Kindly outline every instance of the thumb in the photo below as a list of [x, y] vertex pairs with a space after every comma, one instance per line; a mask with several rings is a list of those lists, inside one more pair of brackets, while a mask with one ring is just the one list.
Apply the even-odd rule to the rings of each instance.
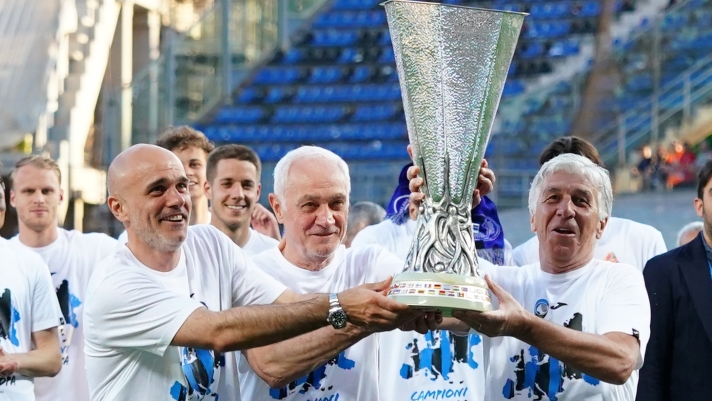
[[485, 276], [485, 280], [488, 285], [489, 288], [498, 300], [502, 301], [504, 299], [502, 298], [506, 298], [510, 295], [493, 280], [491, 278], [487, 273]]
[[384, 280], [379, 282], [366, 284], [365, 283], [364, 288], [377, 292], [383, 293], [388, 291], [390, 288], [393, 278], [394, 277], [389, 277]]

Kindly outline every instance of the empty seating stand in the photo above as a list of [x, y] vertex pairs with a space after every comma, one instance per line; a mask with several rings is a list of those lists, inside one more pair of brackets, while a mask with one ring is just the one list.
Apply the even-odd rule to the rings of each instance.
[[[394, 54], [385, 14], [379, 0], [334, 0], [329, 7], [314, 18], [310, 29], [288, 51], [279, 54], [265, 66], [256, 71], [249, 82], [237, 92], [232, 105], [222, 107], [204, 127], [206, 134], [216, 142], [243, 142], [255, 147], [265, 161], [273, 161], [300, 144], [318, 144], [333, 150], [347, 160], [392, 159], [403, 160], [407, 158], [405, 150], [407, 135]], [[525, 93], [528, 80], [551, 71], [554, 60], [578, 54], [583, 35], [595, 32], [601, 10], [601, 0], [575, 0], [544, 2], [537, 0], [521, 0], [513, 1], [445, 0], [444, 3], [531, 13], [525, 23], [503, 93], [504, 99]], [[562, 132], [568, 122], [544, 120], [534, 125], [515, 128]]]

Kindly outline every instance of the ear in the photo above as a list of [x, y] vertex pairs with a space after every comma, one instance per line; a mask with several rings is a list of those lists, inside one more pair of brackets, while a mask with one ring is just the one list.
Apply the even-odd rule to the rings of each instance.
[[255, 201], [258, 201], [260, 197], [261, 193], [261, 183], [258, 183], [256, 187], [256, 197]]
[[59, 192], [59, 203], [62, 203], [64, 199], [64, 193], [62, 189], [60, 189]]
[[107, 204], [110, 210], [117, 220], [125, 224], [128, 220], [128, 215], [125, 211], [122, 202], [115, 196], [110, 196], [107, 200]]
[[608, 217], [604, 219], [599, 221], [596, 234], [596, 238], [599, 239], [601, 238], [605, 228], [609, 219]]
[[204, 183], [204, 193], [208, 200], [212, 200], [211, 187], [210, 183], [206, 180]]
[[703, 214], [704, 214], [703, 203], [702, 199], [698, 198], [695, 198], [694, 201], [694, 205], [696, 212], [699, 217], [704, 217]]
[[281, 224], [284, 224], [283, 217], [283, 209], [278, 198], [274, 193], [270, 193], [268, 198], [271, 207], [274, 212], [278, 222]]
[[534, 215], [530, 215], [530, 228], [531, 232], [535, 233], [537, 232], [536, 229]]
[[15, 194], [14, 190], [10, 190], [10, 202], [11, 206], [17, 208], [15, 201]]

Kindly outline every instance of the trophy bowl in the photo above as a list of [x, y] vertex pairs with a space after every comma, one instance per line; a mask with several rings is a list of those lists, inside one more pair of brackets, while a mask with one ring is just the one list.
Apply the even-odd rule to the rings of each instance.
[[450, 316], [453, 309], [484, 311], [492, 310], [488, 287], [479, 274], [471, 217], [472, 197], [496, 112], [524, 18], [527, 14], [404, 0], [392, 0], [384, 3], [395, 55], [409, 137], [413, 150], [414, 163], [420, 168], [425, 199], [421, 205], [414, 236], [403, 273], [396, 275], [388, 294], [391, 298], [418, 308], [441, 310], [444, 316]]

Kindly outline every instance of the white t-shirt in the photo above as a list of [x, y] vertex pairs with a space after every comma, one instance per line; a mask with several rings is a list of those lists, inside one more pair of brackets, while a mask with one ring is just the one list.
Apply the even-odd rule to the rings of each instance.
[[[379, 334], [379, 388], [381, 400], [388, 401], [437, 400], [443, 399], [456, 400], [481, 401], [484, 397], [484, 383], [483, 348], [481, 335], [474, 334], [464, 337], [454, 335], [447, 331], [436, 330], [423, 335], [416, 332], [394, 331]], [[353, 247], [374, 244], [380, 244], [404, 260], [410, 248], [416, 225], [415, 221], [410, 220], [399, 226], [389, 219], [382, 222], [365, 228], [357, 234], [352, 243]]]
[[58, 227], [58, 238], [46, 247], [35, 248], [24, 246], [17, 235], [11, 239], [12, 244], [37, 253], [48, 266], [58, 301], [65, 321], [59, 330], [62, 359], [62, 368], [59, 374], [54, 377], [35, 378], [35, 394], [38, 401], [55, 401], [59, 399], [68, 398], [78, 401], [89, 401], [89, 395], [85, 369], [83, 325], [83, 311], [87, 284], [95, 267], [106, 257], [116, 251], [119, 242], [105, 234], [95, 233], [84, 234], [77, 231], [68, 231]]
[[[56, 327], [60, 324], [61, 314], [49, 272], [46, 265], [38, 255], [16, 246], [7, 240], [0, 238], [0, 254], [2, 258], [0, 265], [0, 346], [5, 354], [27, 353], [33, 349], [32, 333]], [[17, 373], [7, 376], [0, 376], [0, 401], [35, 401], [33, 379]]]
[[[318, 369], [280, 389], [271, 389], [250, 367], [245, 357], [239, 357], [239, 368], [240, 390], [244, 400], [257, 401], [297, 401], [326, 400], [355, 401], [359, 400], [378, 401], [378, 385], [379, 377], [377, 368], [377, 336], [372, 335], [358, 342]], [[260, 268], [297, 293], [335, 293], [367, 283], [381, 281], [401, 271], [403, 262], [394, 255], [380, 247], [376, 246], [346, 248], [341, 245], [336, 252], [333, 261], [326, 267], [318, 271], [311, 271], [300, 268], [288, 262], [276, 247], [252, 257], [252, 261]]]
[[219, 356], [210, 351], [170, 346], [172, 339], [194, 309], [204, 306], [213, 311], [227, 310], [231, 307], [254, 304], [271, 304], [286, 288], [253, 266], [238, 247], [226, 236], [210, 225], [189, 226], [187, 237], [181, 248], [189, 282], [190, 298], [167, 287], [125, 247], [103, 261], [93, 274], [88, 287], [85, 315], [86, 362], [91, 400], [128, 400], [143, 399], [155, 401], [194, 400], [198, 391], [219, 394], [220, 400], [239, 400], [234, 353]]
[[[662, 235], [658, 230], [650, 226], [626, 219], [610, 217], [601, 238], [597, 241], [594, 252], [594, 258], [614, 262], [625, 263], [637, 267], [641, 272], [649, 259], [667, 251]], [[539, 242], [536, 235], [528, 241], [514, 249], [514, 262], [520, 266], [539, 262]]]
[[242, 249], [247, 257], [251, 257], [264, 251], [275, 247], [280, 243], [276, 239], [260, 233], [254, 229], [250, 228], [249, 230], [250, 234], [248, 241]]
[[490, 264], [483, 264], [483, 268], [493, 279], [522, 304], [525, 309], [553, 323], [583, 332], [601, 335], [612, 332], [620, 332], [639, 336], [640, 350], [637, 366], [629, 379], [624, 385], [609, 384], [582, 373], [547, 355], [541, 353], [535, 348], [513, 337], [498, 337], [490, 339], [489, 360], [485, 389], [487, 401], [514, 400], [604, 401], [634, 401], [638, 379], [638, 370], [642, 365], [643, 357], [650, 334], [650, 307], [642, 275], [636, 268], [626, 264], [619, 264], [594, 259], [587, 265], [571, 272], [553, 275], [542, 271], [538, 263], [521, 267], [494, 267]]

